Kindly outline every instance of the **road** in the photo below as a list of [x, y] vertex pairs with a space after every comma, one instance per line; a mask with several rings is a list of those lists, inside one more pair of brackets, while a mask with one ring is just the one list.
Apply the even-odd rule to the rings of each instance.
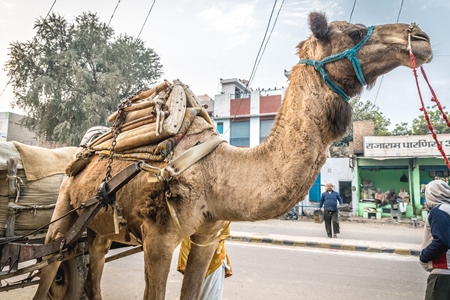
[[[243, 299], [332, 299], [336, 300], [385, 299], [408, 300], [423, 299], [427, 274], [421, 268], [416, 257], [382, 253], [368, 253], [339, 250], [330, 250], [234, 242], [226, 241], [234, 272], [233, 276], [227, 279], [225, 285], [224, 299], [230, 300]], [[103, 300], [142, 299], [144, 285], [143, 254], [139, 253], [106, 264], [102, 282]], [[178, 299], [182, 276], [175, 271], [177, 251], [169, 276], [166, 300]], [[14, 300], [31, 299], [36, 287], [29, 287], [24, 289], [1, 293], [0, 298], [6, 300]]]

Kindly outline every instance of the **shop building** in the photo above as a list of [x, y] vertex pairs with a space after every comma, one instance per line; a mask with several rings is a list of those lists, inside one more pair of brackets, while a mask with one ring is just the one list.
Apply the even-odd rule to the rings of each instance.
[[[423, 210], [424, 197], [423, 193], [427, 184], [436, 178], [447, 181], [450, 175], [449, 170], [438, 147], [436, 142], [431, 135], [417, 136], [364, 136], [364, 155], [355, 157], [355, 177], [357, 184], [354, 188], [359, 199], [358, 204], [357, 215], [363, 216], [369, 212], [377, 217], [389, 217], [408, 218], [421, 217], [427, 214]], [[377, 189], [387, 193], [392, 188], [397, 195], [402, 187], [408, 194], [406, 212], [394, 215], [391, 204], [381, 207], [376, 207], [374, 196]], [[445, 155], [450, 155], [450, 134], [436, 135]]]

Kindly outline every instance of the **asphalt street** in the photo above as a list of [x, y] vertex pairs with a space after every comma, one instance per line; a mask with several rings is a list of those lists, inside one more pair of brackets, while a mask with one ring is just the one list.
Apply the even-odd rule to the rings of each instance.
[[[341, 233], [337, 239], [327, 239], [323, 223], [319, 225], [312, 220], [286, 220], [276, 219], [254, 222], [232, 222], [231, 227], [231, 236], [227, 246], [233, 266], [234, 275], [226, 281], [224, 299], [337, 299], [356, 300], [365, 295], [367, 299], [423, 299], [427, 273], [422, 270], [413, 251], [419, 251], [424, 227], [414, 227], [407, 223], [393, 223], [388, 220], [372, 221], [354, 218], [349, 221], [341, 221]], [[139, 253], [106, 264], [102, 283], [103, 299], [142, 299], [144, 284], [143, 254]], [[169, 278], [166, 299], [178, 299], [183, 276], [175, 271], [178, 248], [175, 253]], [[37, 286], [33, 286], [0, 294], [0, 299], [11, 300], [30, 300]], [[325, 273], [335, 279], [324, 287], [322, 280]]]

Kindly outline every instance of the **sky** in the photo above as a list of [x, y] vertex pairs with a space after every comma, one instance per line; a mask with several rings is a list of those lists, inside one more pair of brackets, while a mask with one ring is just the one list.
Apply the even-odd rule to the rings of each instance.
[[[390, 23], [416, 23], [430, 36], [434, 55], [433, 61], [424, 66], [428, 78], [442, 105], [450, 109], [450, 22], [450, 1], [446, 0], [274, 0], [229, 0], [225, 1], [207, 0], [156, 0], [150, 12], [153, 1], [123, 0], [71, 0], [0, 0], [0, 93], [6, 88], [0, 97], [0, 112], [8, 111], [22, 113], [18, 108], [12, 108], [10, 104], [13, 96], [4, 65], [8, 58], [10, 43], [16, 41], [23, 42], [31, 40], [35, 33], [33, 26], [37, 18], [45, 17], [52, 6], [52, 12], [62, 15], [71, 22], [83, 12], [92, 12], [97, 14], [102, 22], [109, 23], [117, 35], [124, 34], [142, 38], [148, 48], [152, 48], [160, 57], [164, 73], [161, 79], [173, 80], [179, 79], [190, 87], [196, 95], [208, 94], [211, 98], [220, 93], [220, 78], [230, 78], [249, 79], [268, 27], [264, 50], [250, 85], [254, 89], [280, 88], [289, 85], [283, 70], [289, 70], [297, 63], [296, 46], [310, 35], [307, 15], [312, 11], [324, 12], [329, 21], [340, 20], [367, 25], [378, 25]], [[391, 123], [390, 129], [402, 122], [408, 122], [410, 126], [413, 119], [422, 114], [419, 110], [421, 104], [412, 70], [405, 67], [400, 67], [379, 78], [375, 87], [362, 93], [362, 100], [374, 103]], [[431, 96], [424, 81], [419, 79], [425, 105], [431, 105]], [[270, 24], [269, 19], [275, 7]]]

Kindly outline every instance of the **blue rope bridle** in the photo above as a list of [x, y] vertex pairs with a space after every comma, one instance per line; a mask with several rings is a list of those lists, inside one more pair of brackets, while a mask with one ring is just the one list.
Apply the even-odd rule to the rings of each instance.
[[356, 45], [352, 49], [348, 49], [340, 53], [327, 57], [322, 60], [318, 61], [319, 60], [301, 59], [297, 64], [305, 64], [313, 66], [315, 70], [319, 71], [323, 78], [325, 82], [330, 88], [332, 90], [349, 102], [350, 97], [330, 79], [324, 68], [325, 64], [339, 60], [345, 58], [349, 60], [352, 64], [356, 75], [360, 83], [364, 86], [367, 85], [358, 60], [356, 57], [357, 53], [360, 49], [369, 39], [372, 34], [374, 26], [370, 26], [366, 35], [363, 40], [362, 40]]

